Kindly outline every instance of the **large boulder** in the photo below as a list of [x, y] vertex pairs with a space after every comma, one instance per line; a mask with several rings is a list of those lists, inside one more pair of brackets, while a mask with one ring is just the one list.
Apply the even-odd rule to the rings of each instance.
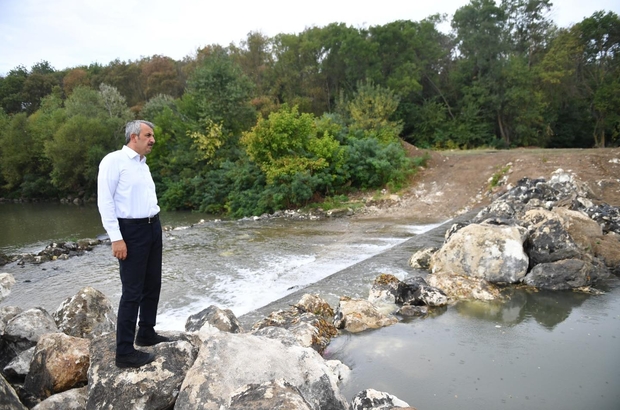
[[0, 373], [0, 409], [13, 410], [27, 410], [27, 407], [22, 404], [16, 392], [13, 388]]
[[376, 306], [367, 300], [357, 299], [353, 299], [348, 297], [342, 296], [335, 314], [334, 321], [334, 326], [339, 329], [345, 329], [350, 332], [355, 333], [370, 329], [380, 328], [394, 324], [398, 322], [397, 318], [393, 316], [389, 316], [384, 314], [379, 311]]
[[[243, 392], [253, 390], [258, 391], [256, 398], [259, 404], [265, 388], [259, 386], [276, 381], [278, 386], [282, 386], [278, 393], [282, 397], [297, 404], [306, 403], [309, 409], [348, 409], [348, 404], [338, 388], [338, 377], [333, 370], [315, 350], [294, 344], [288, 345], [276, 340], [250, 334], [233, 334], [222, 332], [213, 332], [205, 339], [194, 364], [185, 377], [174, 410], [187, 410], [191, 409], [218, 410], [228, 407], [234, 401], [236, 408], [254, 408], [252, 404], [242, 407], [240, 403], [247, 403], [247, 398], [243, 398]], [[300, 392], [301, 398], [296, 395], [296, 391]]]
[[222, 331], [233, 333], [239, 333], [243, 332], [242, 326], [234, 314], [230, 309], [221, 309], [214, 305], [212, 305], [196, 314], [192, 315], [186, 320], [185, 329], [188, 332], [198, 331], [206, 322]]
[[56, 311], [53, 316], [59, 329], [64, 333], [70, 336], [84, 338], [92, 338], [107, 333], [115, 331], [116, 321], [116, 317], [112, 305], [103, 293], [91, 287], [84, 287], [73, 296], [64, 300]]
[[483, 224], [471, 224], [462, 228], [450, 236], [446, 243], [432, 256], [431, 263], [433, 273], [444, 272], [484, 279], [492, 283], [518, 283], [527, 273], [529, 258], [522, 247], [528, 235], [526, 229], [519, 226], [514, 226]]
[[0, 273], [0, 301], [2, 301], [5, 297], [9, 295], [12, 287], [13, 286], [15, 285], [15, 280], [13, 276], [11, 274], [7, 273]]
[[594, 245], [594, 255], [602, 260], [611, 272], [620, 276], [620, 235], [611, 232], [595, 240]]
[[600, 280], [607, 278], [610, 274], [606, 267], [602, 263], [595, 261], [591, 262], [586, 260], [576, 259], [567, 259], [554, 262], [538, 264], [531, 271], [524, 279], [523, 282], [528, 285], [543, 289], [552, 290], [564, 290], [584, 287], [589, 286]]
[[56, 393], [83, 386], [87, 383], [87, 373], [90, 363], [89, 348], [91, 342], [87, 339], [74, 337], [59, 333], [50, 333], [42, 336], [36, 346], [28, 374], [25, 381], [24, 388], [40, 399], [44, 399]]
[[526, 248], [528, 254], [530, 258], [530, 265], [534, 266], [540, 263], [549, 263], [566, 259], [580, 259], [585, 252], [575, 242], [572, 237], [566, 229], [566, 223], [560, 215], [554, 212], [545, 210], [536, 209], [526, 212], [523, 218], [523, 223], [527, 226], [529, 233], [529, 237], [527, 241]]
[[0, 357], [0, 367], [3, 368], [20, 353], [36, 345], [42, 335], [48, 333], [57, 333], [59, 331], [51, 315], [44, 308], [34, 308], [22, 312], [11, 318], [6, 324], [2, 338], [3, 343], [0, 349], [2, 354]]
[[170, 342], [161, 343], [149, 348], [140, 348], [146, 351], [153, 352], [156, 356], [155, 361], [139, 368], [120, 369], [115, 366], [115, 334], [108, 334], [92, 340], [90, 354], [91, 364], [88, 373], [88, 381], [89, 391], [86, 409], [91, 410], [110, 410], [114, 409], [135, 410], [170, 409], [174, 404], [186, 374], [196, 358], [197, 349], [194, 345], [195, 341], [188, 335], [183, 334], [172, 338], [177, 339]]
[[87, 386], [73, 389], [53, 395], [36, 405], [32, 410], [84, 410], [86, 406], [88, 394]]

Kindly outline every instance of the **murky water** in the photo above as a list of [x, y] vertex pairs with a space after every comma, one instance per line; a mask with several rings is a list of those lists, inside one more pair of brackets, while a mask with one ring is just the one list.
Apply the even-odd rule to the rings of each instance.
[[[507, 303], [465, 302], [443, 309], [424, 319], [406, 320], [387, 328], [352, 335], [344, 333], [331, 341], [326, 357], [339, 359], [352, 368], [352, 377], [341, 388], [348, 399], [363, 389], [372, 388], [394, 394], [420, 410], [443, 409], [620, 409], [620, 289], [617, 280], [609, 282], [606, 295], [592, 296], [570, 292], [514, 292]], [[441, 244], [446, 226], [420, 226], [414, 221], [338, 219], [317, 221], [297, 221], [282, 219], [259, 221], [212, 221], [196, 224], [204, 216], [192, 214], [170, 214], [164, 216], [164, 223], [183, 227], [166, 233], [164, 243], [164, 277], [158, 325], [160, 329], [183, 329], [186, 318], [212, 304], [231, 309], [247, 328], [270, 312], [294, 304], [305, 293], [318, 293], [335, 307], [341, 295], [366, 298], [373, 279], [380, 273], [389, 273], [401, 278], [426, 273], [412, 270], [407, 264], [408, 257], [419, 248]], [[0, 305], [16, 305], [24, 308], [42, 306], [52, 313], [65, 298], [73, 295], [84, 286], [92, 286], [105, 293], [116, 307], [120, 294], [117, 262], [111, 257], [109, 245], [103, 245], [80, 257], [36, 265], [6, 265], [0, 271], [14, 274], [17, 282], [11, 293]], [[39, 232], [40, 238], [13, 240], [5, 235], [0, 243], [0, 251], [43, 248], [55, 236], [93, 237], [102, 233], [96, 208], [57, 214], [45, 214], [33, 205], [12, 226], [29, 225], [28, 232], [46, 224], [45, 219], [62, 219], [52, 223], [53, 229]], [[12, 211], [0, 206], [0, 232], [11, 232], [5, 219]]]

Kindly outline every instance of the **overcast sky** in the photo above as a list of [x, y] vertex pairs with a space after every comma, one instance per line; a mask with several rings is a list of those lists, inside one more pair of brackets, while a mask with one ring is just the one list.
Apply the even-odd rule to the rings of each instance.
[[[45, 60], [58, 70], [97, 62], [105, 65], [114, 60], [134, 60], [156, 54], [168, 56], [176, 60], [195, 53], [196, 49], [211, 44], [229, 45], [246, 39], [249, 32], [257, 30], [270, 37], [280, 33], [298, 33], [312, 26], [322, 27], [335, 22], [355, 27], [367, 27], [384, 24], [397, 20], [419, 21], [435, 13], [446, 13], [450, 16], [460, 7], [469, 3], [469, 0], [323, 0], [303, 1], [281, 0], [221, 0], [217, 1], [193, 0], [0, 0], [0, 75], [4, 75], [20, 64], [29, 69], [33, 64]], [[563, 27], [580, 21], [598, 10], [613, 11], [620, 15], [620, 0], [555, 0], [551, 16], [557, 25]]]

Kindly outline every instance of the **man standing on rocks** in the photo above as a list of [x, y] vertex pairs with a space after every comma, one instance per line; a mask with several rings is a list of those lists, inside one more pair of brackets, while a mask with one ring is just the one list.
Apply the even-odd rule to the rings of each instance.
[[[150, 153], [155, 142], [153, 124], [146, 121], [138, 120], [127, 123], [125, 132], [126, 144], [122, 149], [106, 155], [100, 163], [98, 178], [98, 206], [103, 226], [110, 238], [113, 256], [119, 259], [122, 294], [118, 310], [116, 344], [116, 366], [120, 368], [138, 367], [154, 361], [154, 354], [134, 349], [134, 343], [139, 346], [151, 346], [169, 339], [155, 332], [156, 317], [161, 285], [162, 253], [162, 232], [155, 188], [145, 156]], [[139, 312], [139, 318], [137, 336], [136, 327]]]

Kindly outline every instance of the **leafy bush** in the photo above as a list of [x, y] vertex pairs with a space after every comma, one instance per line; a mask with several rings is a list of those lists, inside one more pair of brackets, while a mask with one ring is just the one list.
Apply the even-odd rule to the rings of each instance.
[[390, 183], [395, 187], [401, 186], [413, 170], [412, 163], [406, 154], [399, 142], [390, 143], [386, 145], [382, 144], [376, 139], [361, 139], [351, 138], [347, 147], [346, 163], [351, 179], [351, 186], [356, 188], [365, 189], [378, 188]]

